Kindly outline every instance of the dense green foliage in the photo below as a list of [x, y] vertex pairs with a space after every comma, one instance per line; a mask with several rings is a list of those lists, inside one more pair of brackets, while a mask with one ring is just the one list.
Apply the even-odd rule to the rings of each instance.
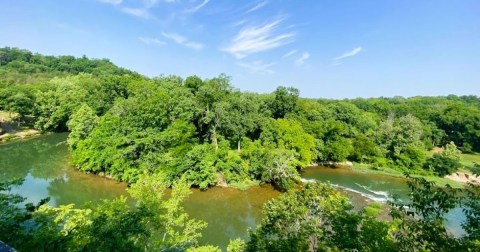
[[10, 191], [11, 187], [19, 182], [8, 182], [0, 184], [0, 239], [20, 251], [184, 251], [188, 248], [196, 247], [201, 236], [200, 231], [208, 225], [204, 222], [192, 219], [185, 213], [182, 204], [185, 199], [191, 192], [183, 179], [175, 183], [170, 196], [166, 198], [164, 194], [168, 185], [162, 176], [141, 176], [138, 183], [128, 190], [136, 202], [136, 206], [132, 207], [127, 204], [125, 196], [98, 204], [88, 204], [81, 209], [74, 208], [74, 205], [65, 205], [54, 208], [44, 204], [49, 200], [44, 200], [37, 205], [27, 204], [25, 208], [18, 206], [24, 199], [17, 195], [12, 195]]
[[[433, 183], [420, 178], [412, 178], [407, 176], [411, 191], [409, 203], [391, 202], [390, 215], [393, 221], [383, 221], [374, 217], [378, 212], [372, 214], [368, 207], [359, 212], [353, 211], [353, 207], [347, 198], [327, 184], [308, 184], [299, 190], [293, 190], [264, 205], [263, 212], [265, 216], [260, 225], [250, 233], [250, 240], [245, 251], [477, 251], [480, 247], [478, 236], [480, 230], [479, 221], [479, 205], [478, 201], [480, 193], [478, 185], [471, 185], [468, 190], [468, 196], [460, 194], [450, 187], [442, 188], [435, 187]], [[462, 201], [467, 207], [465, 211], [468, 219], [462, 224], [467, 233], [461, 237], [455, 237], [448, 232], [443, 224], [446, 213]]]
[[65, 76], [71, 74], [86, 73], [90, 73], [97, 76], [104, 75], [114, 75], [133, 74], [133, 72], [117, 67], [107, 59], [89, 59], [85, 56], [78, 58], [71, 56], [44, 56], [39, 54], [35, 54], [29, 51], [16, 48], [0, 48], [0, 74], [3, 78], [0, 81], [0, 85], [19, 83], [21, 84], [39, 81], [45, 81], [57, 76]]
[[[404, 98], [399, 97], [344, 100], [307, 99], [299, 98], [299, 91], [294, 88], [278, 87], [273, 93], [264, 95], [237, 91], [226, 75], [204, 80], [194, 75], [185, 79], [175, 76], [162, 76], [150, 79], [117, 67], [107, 61], [82, 58], [44, 56], [17, 49], [5, 48], [0, 51], [0, 71], [6, 72], [0, 86], [0, 109], [18, 114], [18, 122], [27, 122], [41, 131], [70, 131], [69, 143], [75, 165], [83, 171], [101, 174], [132, 183], [144, 172], [165, 174], [171, 184], [182, 176], [195, 186], [207, 188], [218, 183], [246, 183], [257, 181], [276, 184], [281, 188], [290, 188], [298, 177], [298, 170], [313, 163], [354, 161], [416, 173], [430, 173], [442, 176], [456, 170], [459, 166], [449, 158], [436, 155], [429, 159], [427, 151], [435, 147], [442, 147], [451, 142], [464, 152], [480, 151], [480, 99], [475, 96], [422, 97]], [[45, 74], [43, 78], [29, 80], [13, 77], [19, 73], [28, 74], [31, 67], [39, 67], [33, 72]]]
[[460, 162], [461, 156], [460, 158], [461, 151], [459, 151], [454, 143], [450, 141], [450, 143], [446, 145], [444, 150], [440, 153], [435, 153], [432, 157], [428, 158], [424, 165], [425, 169], [432, 171], [439, 176], [443, 176], [451, 174], [455, 172], [462, 166]]
[[444, 155], [436, 153], [430, 158], [425, 162], [424, 167], [431, 170], [436, 174], [440, 176], [444, 176], [452, 173], [458, 170], [458, 169], [461, 165], [459, 161]]
[[377, 221], [371, 217], [352, 211], [353, 207], [346, 197], [327, 184], [306, 184], [300, 191], [293, 190], [282, 196], [265, 204], [263, 210], [265, 217], [255, 231], [250, 233], [250, 240], [246, 251], [329, 251], [329, 248], [334, 250], [383, 251], [391, 251], [393, 247], [392, 241], [386, 237], [388, 233], [388, 226], [387, 222]]

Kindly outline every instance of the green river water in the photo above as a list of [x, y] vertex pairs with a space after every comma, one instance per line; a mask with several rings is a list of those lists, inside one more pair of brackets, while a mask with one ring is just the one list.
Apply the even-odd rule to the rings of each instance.
[[[98, 202], [104, 199], [110, 199], [126, 194], [126, 184], [101, 177], [80, 172], [73, 168], [66, 141], [67, 133], [44, 135], [33, 139], [0, 145], [0, 180], [6, 180], [14, 178], [24, 178], [24, 183], [12, 191], [27, 198], [27, 202], [37, 202], [47, 196], [51, 198], [49, 204], [53, 206], [72, 203], [79, 207], [88, 201]], [[245, 191], [229, 188], [212, 188], [206, 191], [194, 190], [185, 203], [185, 209], [192, 217], [206, 221], [210, 224], [203, 232], [201, 243], [217, 245], [224, 249], [230, 240], [238, 237], [247, 238], [247, 228], [253, 228], [262, 216], [260, 210], [264, 203], [281, 194], [268, 186], [255, 186]], [[407, 188], [403, 179], [385, 176], [359, 173], [348, 169], [333, 169], [317, 167], [304, 169], [302, 176], [305, 182], [318, 181], [324, 182], [328, 181], [346, 192], [355, 206], [363, 206], [369, 201], [377, 201], [384, 202], [396, 194], [404, 198], [407, 192]], [[456, 208], [448, 214], [447, 226], [454, 234], [462, 234], [460, 224], [464, 217], [460, 208]]]

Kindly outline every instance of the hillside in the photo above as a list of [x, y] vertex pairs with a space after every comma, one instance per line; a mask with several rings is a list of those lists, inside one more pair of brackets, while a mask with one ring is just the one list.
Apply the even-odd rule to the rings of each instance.
[[59, 77], [81, 73], [88, 73], [97, 76], [113, 75], [136, 74], [136, 73], [119, 67], [115, 65], [107, 59], [90, 59], [85, 56], [78, 58], [71, 56], [49, 56], [33, 53], [27, 50], [16, 48], [5, 47], [0, 49], [0, 85], [33, 83], [40, 81], [46, 81], [55, 77]]

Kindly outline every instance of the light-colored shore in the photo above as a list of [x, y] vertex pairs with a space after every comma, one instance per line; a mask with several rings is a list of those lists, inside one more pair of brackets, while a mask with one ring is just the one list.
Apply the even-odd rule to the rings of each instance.
[[23, 127], [21, 127], [12, 119], [15, 115], [12, 116], [11, 114], [0, 110], [0, 143], [8, 142], [12, 140], [16, 140], [23, 139], [34, 136], [40, 135], [42, 133], [39, 131], [34, 129]]
[[445, 178], [462, 183], [462, 184], [473, 183], [479, 183], [480, 185], [480, 177], [474, 175], [468, 172], [456, 172], [452, 174], [445, 176]]

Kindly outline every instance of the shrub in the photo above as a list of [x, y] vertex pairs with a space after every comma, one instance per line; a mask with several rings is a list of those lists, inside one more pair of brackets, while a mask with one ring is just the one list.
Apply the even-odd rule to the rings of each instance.
[[436, 175], [440, 176], [444, 177], [443, 176], [451, 174], [459, 169], [461, 165], [459, 161], [456, 159], [440, 154], [436, 153], [426, 161], [424, 165], [424, 169], [433, 171]]

